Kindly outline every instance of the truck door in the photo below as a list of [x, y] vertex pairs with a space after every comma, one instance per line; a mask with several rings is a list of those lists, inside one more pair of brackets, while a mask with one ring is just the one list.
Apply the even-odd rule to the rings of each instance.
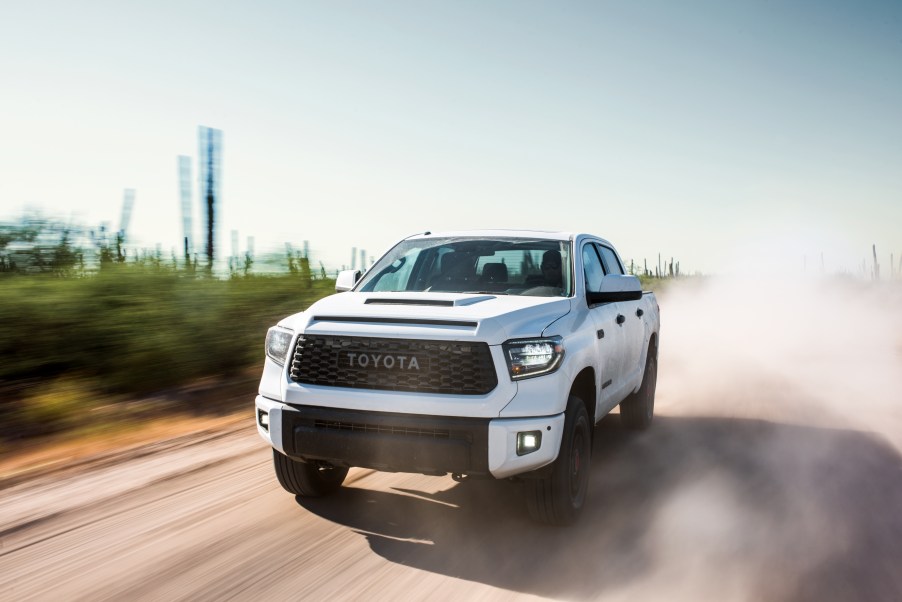
[[[617, 303], [619, 328], [623, 336], [621, 375], [625, 394], [630, 392], [641, 384], [642, 370], [645, 367], [640, 364], [641, 355], [644, 348], [647, 329], [643, 306], [644, 302], [640, 299], [635, 301], [626, 301]], [[623, 275], [625, 272], [621, 263], [615, 252], [610, 248], [604, 245], [597, 245], [606, 274], [618, 274]]]
[[[624, 331], [617, 323], [618, 303], [590, 304], [589, 309], [596, 331], [596, 386], [599, 393], [599, 406], [596, 412], [596, 416], [603, 416], [621, 400], [615, 398], [615, 392], [622, 388], [620, 384], [622, 368], [622, 353], [624, 341]], [[582, 260], [587, 292], [599, 292], [604, 272], [600, 257], [594, 243], [585, 243], [582, 249]]]

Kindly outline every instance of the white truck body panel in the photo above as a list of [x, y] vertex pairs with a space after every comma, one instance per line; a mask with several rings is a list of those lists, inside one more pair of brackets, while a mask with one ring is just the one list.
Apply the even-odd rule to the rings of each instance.
[[[338, 416], [353, 416], [355, 420], [395, 418], [403, 423], [408, 420], [429, 421], [482, 420], [487, 430], [483, 461], [494, 478], [507, 478], [549, 465], [557, 458], [564, 428], [564, 413], [578, 380], [592, 372], [593, 387], [581, 385], [583, 393], [594, 388], [594, 399], [585, 399], [592, 423], [597, 423], [615, 406], [640, 388], [651, 337], [657, 337], [660, 327], [657, 302], [651, 293], [639, 299], [592, 304], [587, 301], [587, 273], [582, 262], [592, 254], [592, 245], [603, 245], [616, 254], [609, 242], [591, 235], [551, 232], [491, 230], [417, 235], [401, 241], [427, 241], [433, 238], [540, 239], [571, 246], [568, 268], [573, 288], [568, 296], [536, 296], [518, 293], [414, 291], [361, 291], [362, 280], [354, 289], [321, 299], [304, 311], [281, 320], [278, 326], [294, 334], [289, 349], [298, 347], [299, 337], [334, 338], [347, 341], [359, 338], [487, 344], [498, 384], [481, 395], [336, 386], [331, 383], [310, 384], [291, 377], [293, 350], [282, 367], [267, 356], [256, 402], [258, 432], [273, 448], [288, 456], [304, 439], [308, 426], [300, 426], [299, 412], [317, 412], [330, 418], [315, 423], [346, 430], [359, 427]], [[510, 374], [504, 346], [508, 341], [560, 337], [564, 355], [554, 371], [517, 380]], [[518, 455], [517, 436], [525, 431], [542, 431], [541, 446], [530, 454]], [[387, 360], [374, 353], [364, 368]]]

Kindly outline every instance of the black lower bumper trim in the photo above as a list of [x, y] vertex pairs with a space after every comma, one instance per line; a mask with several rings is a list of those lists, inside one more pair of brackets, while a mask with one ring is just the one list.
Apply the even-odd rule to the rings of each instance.
[[461, 473], [476, 476], [488, 476], [488, 419], [431, 416], [363, 411], [309, 406], [291, 406], [282, 413], [283, 444], [286, 454], [291, 457], [304, 460], [323, 460], [338, 466], [354, 466], [392, 472], [405, 472], [429, 474]]

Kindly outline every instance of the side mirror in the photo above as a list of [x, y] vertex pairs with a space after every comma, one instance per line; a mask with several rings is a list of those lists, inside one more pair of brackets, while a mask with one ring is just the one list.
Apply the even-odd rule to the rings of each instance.
[[358, 270], [344, 270], [339, 273], [336, 280], [335, 288], [336, 292], [344, 292], [352, 289], [361, 276], [361, 272]]
[[589, 305], [605, 303], [629, 301], [638, 300], [642, 298], [642, 294], [641, 284], [638, 277], [629, 275], [612, 275], [605, 275], [601, 281], [600, 290], [596, 292], [587, 292], [587, 301]]

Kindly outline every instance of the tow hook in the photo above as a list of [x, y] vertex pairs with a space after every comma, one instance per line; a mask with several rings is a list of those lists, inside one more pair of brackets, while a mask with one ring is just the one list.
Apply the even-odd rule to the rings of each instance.
[[456, 482], [462, 482], [466, 481], [470, 479], [470, 476], [468, 475], [463, 474], [459, 473], [452, 473], [452, 479]]

